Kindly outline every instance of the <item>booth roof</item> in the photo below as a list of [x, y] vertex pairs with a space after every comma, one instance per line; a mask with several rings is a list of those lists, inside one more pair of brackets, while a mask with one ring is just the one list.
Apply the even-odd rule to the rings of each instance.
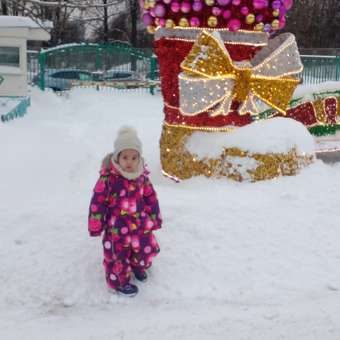
[[34, 29], [35, 28], [41, 28], [48, 29], [53, 28], [53, 23], [49, 21], [40, 22], [40, 23], [34, 21], [30, 18], [28, 17], [14, 16], [0, 16], [0, 27], [11, 27], [9, 28], [18, 27], [25, 27]]

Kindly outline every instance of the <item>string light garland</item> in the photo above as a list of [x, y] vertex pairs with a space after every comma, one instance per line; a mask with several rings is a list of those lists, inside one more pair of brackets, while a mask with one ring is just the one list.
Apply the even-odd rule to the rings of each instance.
[[[274, 110], [268, 110], [259, 114], [258, 116], [248, 117], [238, 115], [237, 112], [233, 112], [234, 117], [228, 116], [219, 116], [218, 124], [211, 127], [212, 131], [215, 129], [223, 129], [224, 126], [231, 126], [235, 128], [249, 124], [254, 121], [281, 116], [294, 119], [300, 122], [308, 128], [314, 135], [314, 131], [318, 131], [319, 136], [320, 131], [324, 131], [324, 135], [333, 134], [335, 130], [330, 127], [340, 125], [340, 94], [336, 90], [334, 94], [339, 94], [339, 97], [334, 97], [333, 92], [328, 92], [329, 97], [323, 97], [322, 104], [318, 103], [316, 106], [314, 101], [303, 102], [301, 98], [291, 101], [290, 106], [285, 115], [283, 115]], [[165, 104], [166, 108], [169, 109], [170, 114], [166, 115], [166, 121], [175, 126], [184, 126], [200, 129], [208, 128], [207, 130], [211, 129], [205, 125], [205, 121], [209, 117], [202, 115], [191, 117], [175, 114], [179, 108], [175, 107], [168, 107], [166, 103]], [[316, 117], [318, 110], [322, 110], [317, 115], [325, 118], [322, 126]], [[316, 98], [322, 98], [318, 93], [312, 95]], [[235, 117], [242, 118], [249, 118], [245, 120], [236, 120]], [[321, 128], [325, 125], [325, 129]], [[319, 129], [311, 129], [317, 127]], [[315, 100], [320, 102], [320, 99]], [[172, 115], [170, 110], [173, 110]], [[198, 120], [201, 119], [202, 123]]]
[[[221, 39], [225, 42], [229, 44], [243, 45], [247, 46], [263, 47], [268, 44], [268, 35], [263, 32], [257, 32], [240, 30], [236, 32], [231, 32], [225, 29], [217, 29], [205, 28], [205, 30], [211, 33], [217, 32], [221, 35]], [[175, 27], [171, 29], [167, 28], [162, 28], [156, 29], [155, 34], [155, 39], [156, 41], [162, 38], [165, 38], [169, 40], [174, 40], [190, 42], [195, 42], [198, 35], [202, 32], [202, 28], [184, 28], [186, 27], [177, 28]]]
[[[270, 179], [280, 176], [296, 175], [300, 169], [314, 162], [314, 155], [304, 155], [298, 154], [297, 150], [293, 147], [288, 153], [269, 153], [263, 154], [257, 153], [253, 153], [237, 148], [226, 148], [218, 158], [205, 158], [201, 159], [195, 154], [190, 153], [185, 146], [187, 139], [195, 130], [185, 127], [175, 127], [167, 124], [163, 125], [161, 151], [162, 168], [164, 173], [168, 176], [180, 180], [188, 179], [195, 176], [203, 175], [207, 177], [213, 177], [217, 178], [224, 177], [241, 182], [246, 180], [251, 182]], [[240, 159], [248, 161], [251, 166], [249, 168], [241, 169]], [[252, 166], [255, 162], [256, 166]]]

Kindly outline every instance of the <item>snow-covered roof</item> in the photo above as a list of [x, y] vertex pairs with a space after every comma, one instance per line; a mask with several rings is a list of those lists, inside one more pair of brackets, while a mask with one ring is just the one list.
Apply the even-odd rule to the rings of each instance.
[[39, 24], [28, 17], [16, 16], [0, 16], [0, 27], [13, 28], [18, 28], [16, 27], [25, 28], [33, 28], [31, 29], [38, 28], [44, 28], [46, 29], [53, 28], [53, 23], [49, 21], [44, 21]]
[[52, 22], [46, 21], [40, 23], [33, 21], [30, 17], [14, 16], [0, 16], [0, 37], [5, 37], [11, 38], [15, 37], [22, 38], [28, 40], [39, 40], [46, 41], [50, 39], [50, 35], [48, 31], [53, 27]]

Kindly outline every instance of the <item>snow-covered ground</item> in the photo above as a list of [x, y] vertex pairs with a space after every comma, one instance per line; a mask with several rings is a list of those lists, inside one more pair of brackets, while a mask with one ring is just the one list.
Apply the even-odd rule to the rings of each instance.
[[[202, 340], [210, 339], [255, 340], [340, 340], [340, 164], [328, 165], [318, 161], [296, 176], [255, 183], [236, 183], [231, 181], [197, 178], [177, 184], [161, 176], [158, 145], [162, 119], [162, 98], [143, 92], [115, 92], [100, 93], [92, 90], [81, 89], [71, 92], [69, 99], [33, 90], [32, 104], [26, 117], [0, 126], [0, 339], [69, 340], [79, 339]], [[133, 300], [107, 293], [103, 275], [101, 242], [99, 238], [89, 238], [87, 232], [88, 205], [102, 156], [111, 150], [115, 133], [122, 124], [132, 124], [138, 129], [144, 144], [145, 153], [159, 197], [165, 225], [157, 234], [162, 251], [155, 260], [147, 283], [139, 284], [140, 292]]]

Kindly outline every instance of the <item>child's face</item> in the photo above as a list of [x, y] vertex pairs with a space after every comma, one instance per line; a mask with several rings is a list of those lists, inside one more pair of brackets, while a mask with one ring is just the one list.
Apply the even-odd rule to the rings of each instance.
[[126, 149], [122, 151], [119, 153], [118, 163], [124, 171], [132, 173], [133, 172], [137, 171], [138, 166], [140, 158], [139, 155], [138, 151], [131, 149]]

